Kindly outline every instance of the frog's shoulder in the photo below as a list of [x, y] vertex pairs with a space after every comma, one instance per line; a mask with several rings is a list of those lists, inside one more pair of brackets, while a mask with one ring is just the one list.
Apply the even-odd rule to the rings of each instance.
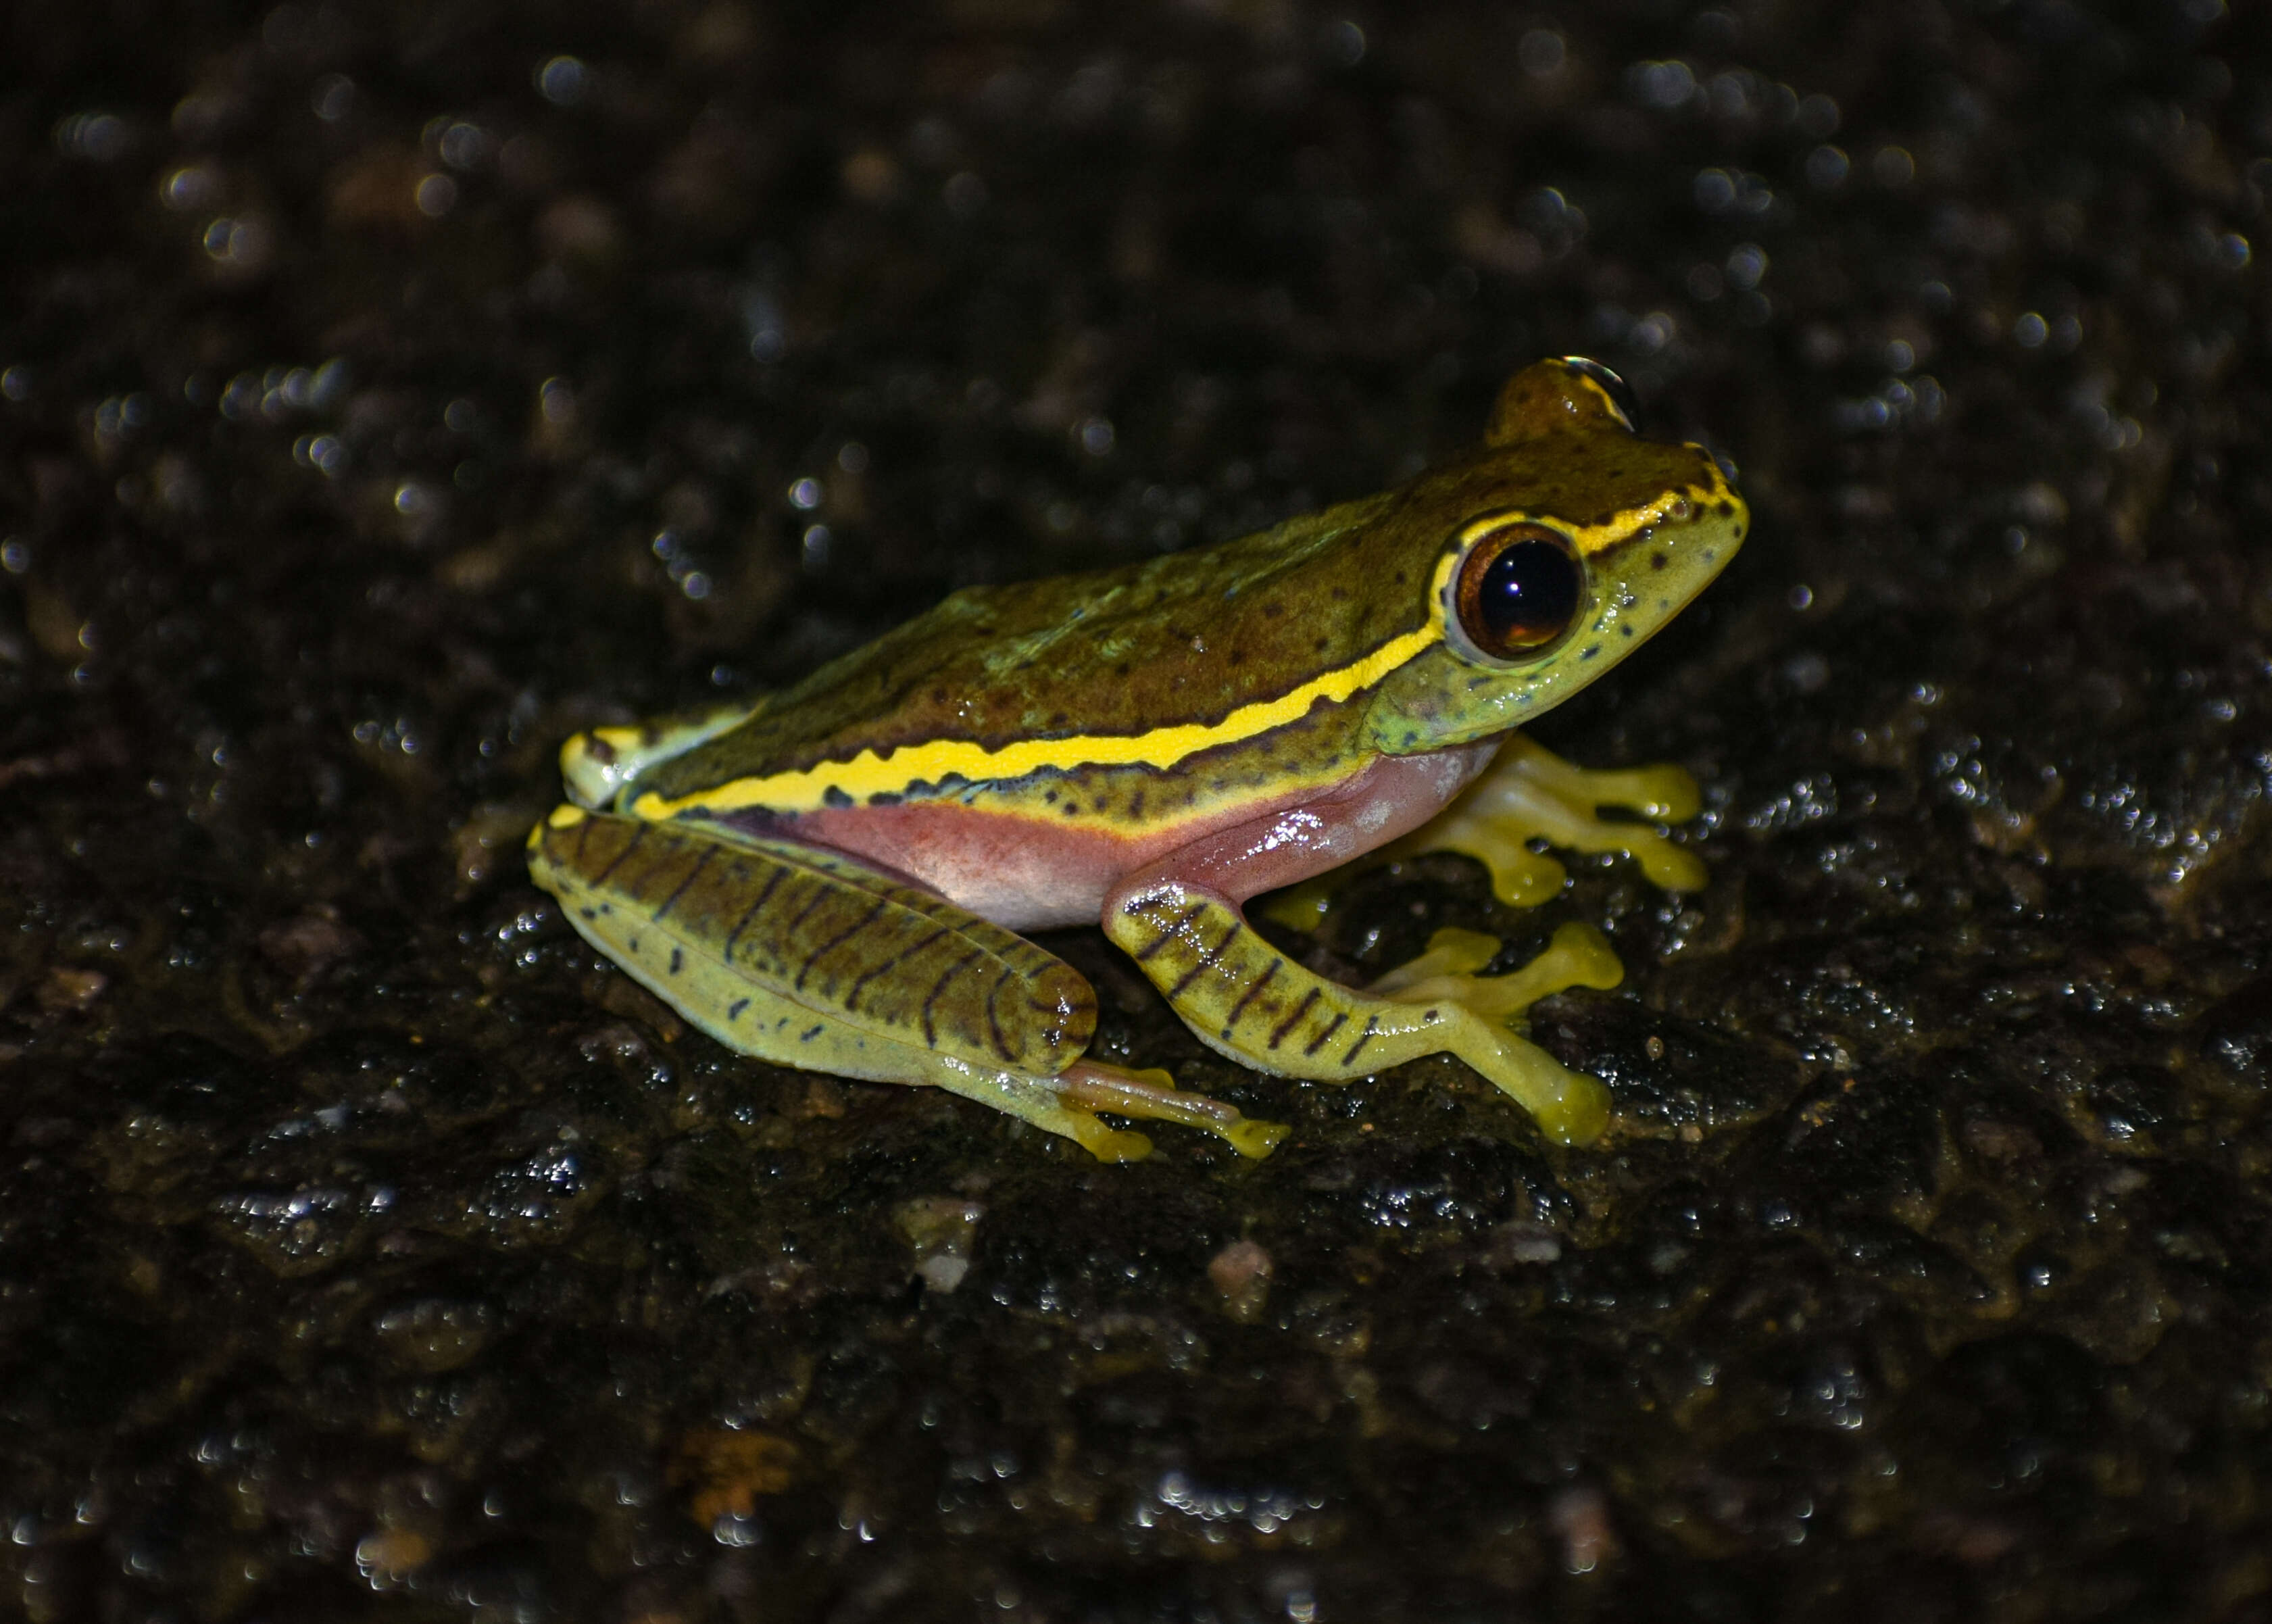
[[1110, 570], [1033, 581], [966, 587], [889, 633], [828, 663], [760, 708], [744, 725], [661, 767], [649, 785], [668, 796], [712, 782], [801, 770], [820, 762], [938, 741], [973, 741], [991, 751], [1020, 740], [1078, 736], [1136, 737], [1156, 728], [1215, 722], [1240, 707], [1284, 693], [1329, 664], [1394, 637], [1425, 612], [1419, 595], [1371, 579], [1355, 551], [1401, 493], [1389, 492], [1298, 518], [1236, 541]]

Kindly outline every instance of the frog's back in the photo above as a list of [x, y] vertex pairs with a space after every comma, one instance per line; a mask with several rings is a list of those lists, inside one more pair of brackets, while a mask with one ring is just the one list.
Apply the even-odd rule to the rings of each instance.
[[[1373, 656], [1429, 624], [1429, 574], [1457, 525], [1475, 513], [1505, 508], [1567, 514], [1581, 524], [1647, 501], [1701, 454], [1619, 434], [1536, 456], [1522, 447], [1485, 447], [1396, 489], [1295, 519], [1251, 536], [1113, 570], [965, 591], [771, 698], [738, 725], [643, 773], [638, 789], [660, 806], [733, 782], [753, 784], [918, 747], [959, 765], [937, 776], [909, 758], [904, 781], [970, 776], [968, 763], [1011, 748], [1069, 739], [1137, 740], [1215, 729], [1237, 712], [1276, 727], [1306, 692], [1353, 698]], [[1104, 759], [1137, 759], [1108, 748]]]
[[803, 771], [821, 763], [943, 742], [968, 743], [991, 752], [1016, 742], [1080, 737], [1136, 737], [1165, 727], [1214, 724], [1241, 707], [1277, 699], [1347, 651], [1371, 649], [1409, 629], [1417, 593], [1370, 589], [1362, 572], [1307, 568], [1331, 551], [1360, 546], [1395, 493], [1303, 517], [1202, 552], [1182, 553], [1120, 568], [1023, 583], [966, 588], [881, 638], [834, 661], [768, 700], [741, 726], [655, 769], [640, 786], [669, 796], [685, 787]]

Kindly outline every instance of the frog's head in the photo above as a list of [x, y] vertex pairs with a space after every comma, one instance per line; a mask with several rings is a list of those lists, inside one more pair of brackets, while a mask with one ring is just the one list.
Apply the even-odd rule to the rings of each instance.
[[1593, 361], [1571, 358], [1540, 361], [1513, 376], [1500, 394], [1476, 454], [1416, 480], [1384, 527], [1407, 558], [1416, 549], [1430, 558], [1427, 635], [1417, 653], [1379, 683], [1369, 716], [1375, 742], [1392, 753], [1409, 753], [1483, 738], [1523, 724], [1602, 675], [1678, 613], [1729, 563], [1748, 529], [1748, 511], [1717, 463], [1701, 446], [1645, 440], [1636, 433], [1631, 396], [1616, 375]]

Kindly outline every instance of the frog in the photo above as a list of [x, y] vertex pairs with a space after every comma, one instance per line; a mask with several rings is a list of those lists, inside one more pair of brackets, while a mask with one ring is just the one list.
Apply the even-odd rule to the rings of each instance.
[[1346, 1084], [1428, 1055], [1451, 1055], [1521, 1106], [1550, 1141], [1590, 1143], [1611, 1120], [1606, 1088], [1530, 1040], [1528, 1011], [1551, 993], [1618, 985], [1623, 967], [1598, 928], [1566, 923], [1528, 964], [1486, 976], [1503, 944], [1484, 932], [1440, 931], [1416, 957], [1357, 987], [1312, 969], [1260, 927], [1316, 916], [1315, 887], [1354, 864], [1442, 849], [1479, 857], [1503, 900], [1532, 906], [1561, 890], [1565, 871], [1540, 845], [1625, 857], [1670, 893], [1700, 887], [1704, 866], [1670, 829], [1699, 811], [1696, 781], [1678, 766], [1589, 770], [1560, 760], [1520, 730], [1604, 674], [1684, 609], [1736, 556], [1750, 521], [1728, 467], [1702, 445], [1644, 438], [1629, 388], [1600, 363], [1566, 355], [1522, 367], [1498, 391], [1478, 445], [1394, 486], [1226, 542], [1058, 578], [971, 587], [785, 688], [735, 704], [577, 734], [560, 752], [567, 798], [530, 832], [530, 872], [587, 942], [700, 1031], [744, 1056], [851, 1080], [941, 1088], [1117, 1163], [1153, 1152], [1141, 1122], [1199, 1129], [1249, 1159], [1267, 1156], [1289, 1129], [1177, 1083], [1167, 1068], [1124, 1066], [1089, 1054], [1099, 1008], [1090, 981], [1028, 933], [1097, 924], [1205, 1046], [1259, 1074]]

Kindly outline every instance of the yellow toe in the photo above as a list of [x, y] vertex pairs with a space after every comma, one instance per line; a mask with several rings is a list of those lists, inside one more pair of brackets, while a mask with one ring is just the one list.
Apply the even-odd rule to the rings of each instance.
[[1267, 1157], [1289, 1132], [1289, 1125], [1244, 1119], [1220, 1129], [1221, 1135], [1241, 1156], [1258, 1160]]

